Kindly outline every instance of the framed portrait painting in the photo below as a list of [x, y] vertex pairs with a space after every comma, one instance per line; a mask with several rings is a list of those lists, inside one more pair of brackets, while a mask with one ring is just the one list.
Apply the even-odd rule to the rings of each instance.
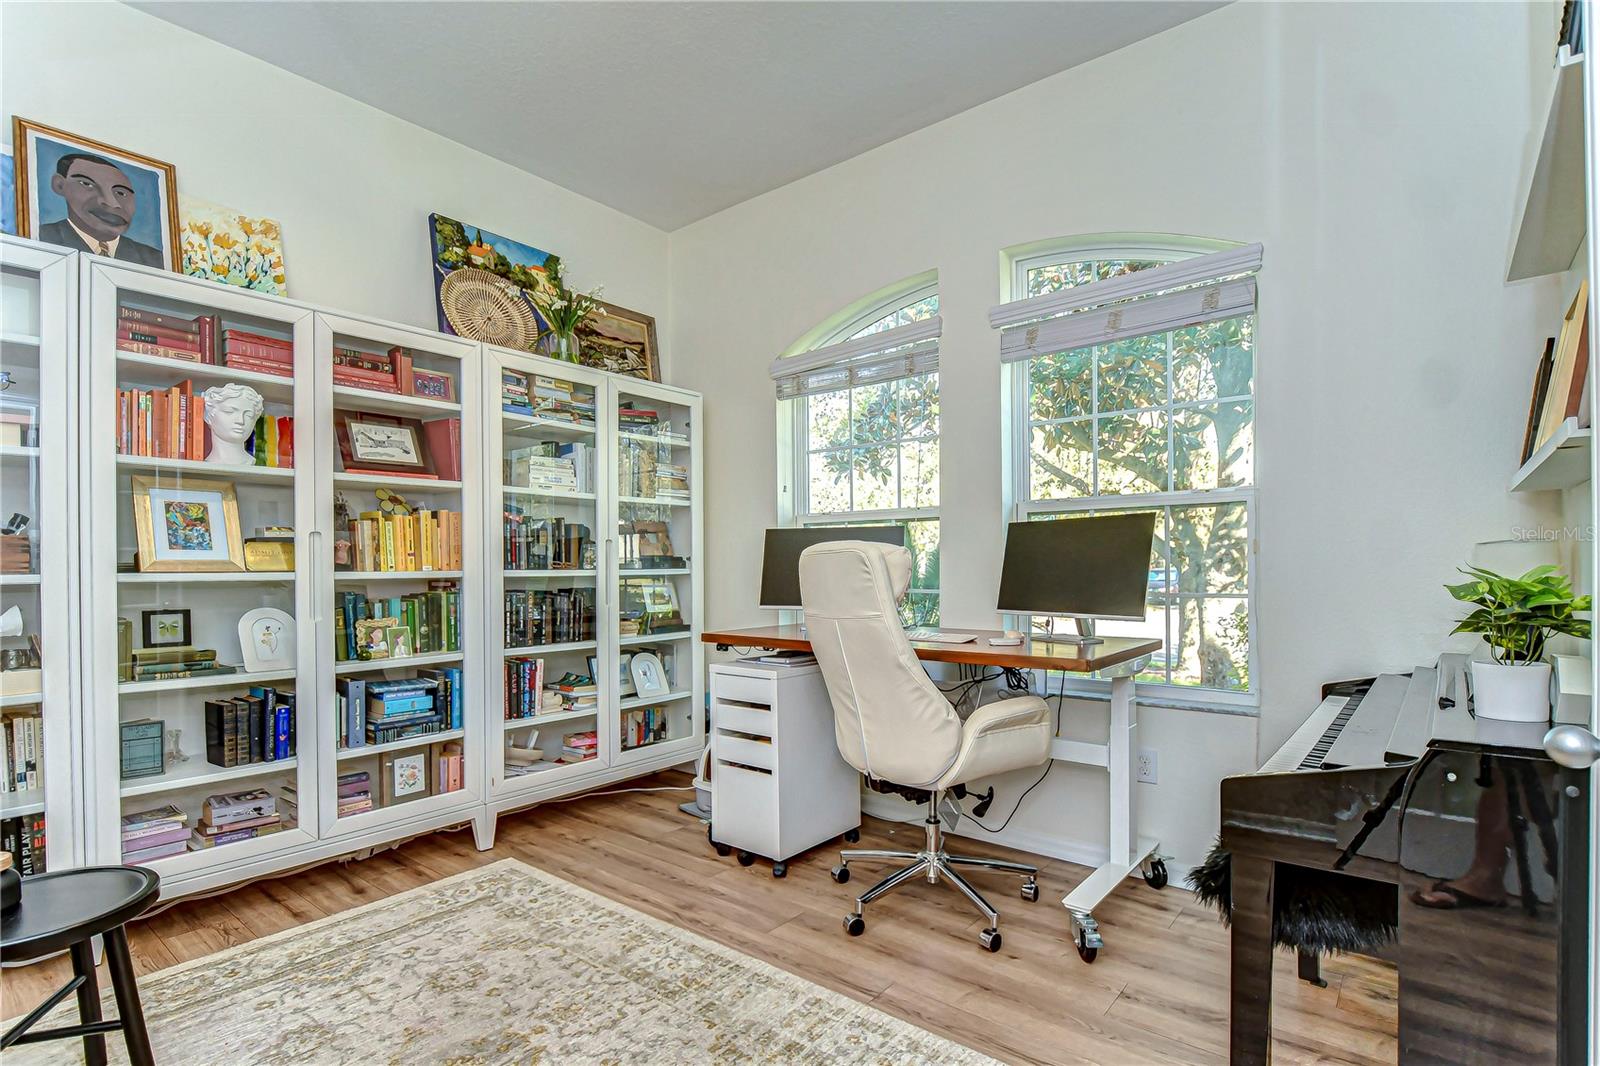
[[578, 361], [584, 365], [611, 372], [652, 381], [661, 381], [661, 372], [657, 341], [655, 319], [651, 316], [602, 301], [598, 302], [604, 313], [592, 313], [580, 324], [575, 332], [580, 344]]
[[176, 180], [173, 165], [16, 116], [13, 123], [18, 235], [143, 266], [180, 269]]
[[228, 572], [245, 570], [237, 499], [232, 482], [186, 478], [179, 484], [143, 476], [134, 476], [132, 486], [139, 569], [146, 572]]

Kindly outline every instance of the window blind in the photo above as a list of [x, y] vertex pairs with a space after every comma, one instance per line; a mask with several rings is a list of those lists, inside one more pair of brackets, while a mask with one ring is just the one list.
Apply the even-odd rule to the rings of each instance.
[[889, 381], [937, 371], [941, 318], [935, 317], [773, 361], [770, 370], [780, 400], [855, 386]]

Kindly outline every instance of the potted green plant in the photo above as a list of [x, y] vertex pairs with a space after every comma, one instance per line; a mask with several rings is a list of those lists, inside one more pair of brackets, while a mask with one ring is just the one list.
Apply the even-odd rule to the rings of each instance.
[[572, 362], [578, 362], [579, 345], [576, 330], [590, 314], [606, 314], [598, 299], [604, 289], [597, 287], [587, 294], [570, 289], [565, 282], [563, 266], [559, 258], [552, 256], [547, 265], [547, 277], [552, 290], [546, 299], [535, 301], [539, 311], [551, 328], [537, 340], [538, 348], [552, 357]]
[[1552, 565], [1538, 566], [1515, 579], [1476, 566], [1463, 569], [1472, 580], [1444, 587], [1457, 599], [1476, 607], [1452, 632], [1481, 634], [1490, 648], [1492, 661], [1471, 663], [1474, 710], [1479, 717], [1522, 722], [1541, 722], [1550, 719], [1550, 665], [1542, 660], [1549, 637], [1558, 633], [1586, 639], [1591, 635], [1591, 623], [1576, 616], [1591, 611], [1591, 596], [1575, 596], [1569, 578]]

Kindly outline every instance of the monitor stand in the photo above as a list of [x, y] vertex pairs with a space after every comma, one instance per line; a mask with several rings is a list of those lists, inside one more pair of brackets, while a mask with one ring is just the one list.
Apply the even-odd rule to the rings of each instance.
[[1073, 620], [1078, 631], [1077, 635], [1055, 635], [1052, 639], [1061, 643], [1072, 644], [1081, 647], [1089, 647], [1104, 643], [1104, 640], [1093, 635], [1092, 625], [1089, 619], [1077, 618]]

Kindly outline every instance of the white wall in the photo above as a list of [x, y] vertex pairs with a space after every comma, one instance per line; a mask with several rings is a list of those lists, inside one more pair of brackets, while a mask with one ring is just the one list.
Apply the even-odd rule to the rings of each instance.
[[[179, 191], [282, 222], [289, 294], [312, 302], [436, 329], [427, 217], [436, 211], [562, 255], [577, 285], [604, 283], [611, 301], [655, 316], [666, 346], [668, 239], [666, 233], [622, 213], [278, 68], [119, 3], [0, 3], [0, 140], [11, 141], [11, 118], [18, 115], [175, 164]], [[417, 77], [440, 78], [439, 71], [417, 71]]]
[[[1200, 857], [1216, 825], [1218, 777], [1258, 765], [1313, 709], [1320, 682], [1428, 662], [1444, 644], [1456, 610], [1440, 588], [1476, 541], [1509, 536], [1510, 526], [1554, 520], [1558, 503], [1505, 493], [1521, 437], [1532, 365], [1561, 311], [1557, 282], [1503, 283], [1509, 235], [1534, 111], [1546, 97], [1550, 6], [1487, 5], [1441, 12], [1432, 5], [1236, 4], [950, 119], [673, 233], [672, 333], [681, 383], [706, 392], [709, 618], [719, 626], [766, 621], [754, 604], [761, 541], [750, 533], [776, 515], [774, 412], [766, 362], [835, 309], [895, 279], [937, 268], [943, 308], [943, 616], [952, 625], [991, 625], [1003, 534], [999, 344], [984, 316], [1000, 294], [1000, 249], [1048, 237], [1112, 231], [1191, 234], [1266, 245], [1260, 288], [1257, 427], [1260, 720], [1182, 711], [1148, 712], [1142, 742], [1159, 751], [1161, 783], [1141, 788], [1142, 830], [1162, 836], [1183, 863]], [[1103, 775], [1064, 767], [1036, 792], [1014, 823], [1017, 841], [1075, 856], [1103, 848]], [[1104, 711], [1074, 714], [1066, 733], [1104, 735]], [[1006, 784], [994, 812], [1006, 813], [1018, 789]]]

